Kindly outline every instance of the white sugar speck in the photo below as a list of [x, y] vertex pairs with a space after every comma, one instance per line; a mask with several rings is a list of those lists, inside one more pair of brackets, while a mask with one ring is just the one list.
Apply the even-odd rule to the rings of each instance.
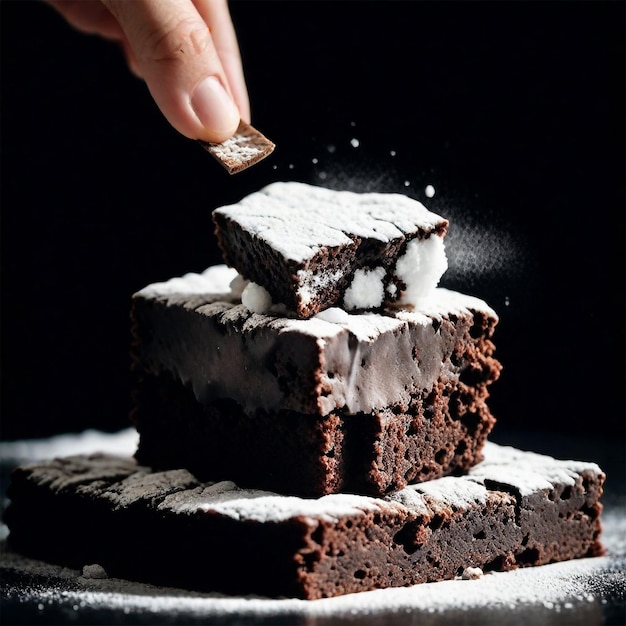
[[290, 170], [294, 169], [294, 164], [289, 164], [289, 166], [288, 166]]
[[394, 157], [397, 154], [395, 150], [391, 150], [390, 152], [390, 156]]
[[406, 180], [404, 182], [404, 186], [406, 187], [410, 186], [410, 181]]
[[332, 144], [331, 144], [327, 146], [327, 151], [332, 154], [333, 153], [336, 151], [336, 146]]
[[427, 185], [425, 189], [425, 194], [428, 198], [432, 198], [435, 194], [435, 188], [431, 185]]
[[352, 146], [352, 147], [356, 148], [359, 147], [360, 143], [358, 139], [354, 138], [352, 138], [350, 142]]
[[313, 159], [312, 157], [312, 162], [313, 164], [317, 164], [318, 163], [318, 159], [314, 157]]
[[322, 171], [318, 173], [318, 177], [322, 180], [325, 180], [327, 177], [327, 173], [323, 171]]

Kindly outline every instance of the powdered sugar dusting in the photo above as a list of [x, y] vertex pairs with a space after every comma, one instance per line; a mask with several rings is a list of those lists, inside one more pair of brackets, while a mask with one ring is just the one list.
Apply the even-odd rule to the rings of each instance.
[[219, 159], [226, 160], [234, 160], [249, 161], [254, 159], [263, 153], [265, 150], [252, 140], [252, 138], [241, 135], [236, 135], [219, 144], [215, 144], [213, 148], [214, 153]]
[[332, 286], [336, 286], [343, 276], [342, 270], [330, 270], [319, 273], [313, 272], [309, 270], [300, 270], [297, 272], [298, 282], [297, 295], [304, 304], [308, 304], [313, 298], [316, 292], [322, 289], [326, 289]]
[[454, 314], [460, 315], [468, 311], [479, 311], [498, 319], [497, 313], [483, 300], [476, 297], [461, 293], [441, 287], [437, 287], [428, 297], [420, 298], [415, 308], [398, 310], [395, 314], [398, 319], [409, 320], [414, 319], [414, 316], [440, 318], [445, 315]]
[[445, 507], [453, 505], [460, 508], [475, 504], [484, 504], [487, 499], [487, 489], [482, 485], [473, 483], [469, 480], [460, 480], [456, 477], [449, 476], [438, 479], [425, 482], [407, 487], [406, 489], [413, 489], [418, 493], [430, 496], [432, 503], [433, 499]]
[[588, 471], [596, 473], [601, 473], [600, 467], [593, 463], [568, 460], [559, 460], [539, 454], [496, 445], [488, 441], [484, 449], [489, 458], [489, 463], [478, 464], [471, 472], [472, 478], [483, 483], [487, 480], [497, 481], [513, 485], [522, 497], [543, 490], [550, 490], [557, 484], [568, 486], [574, 486], [581, 473]]
[[248, 489], [240, 489], [233, 485], [217, 494], [210, 488], [179, 492], [165, 498], [159, 506], [159, 510], [168, 510], [181, 514], [195, 514], [200, 511], [220, 514], [235, 519], [262, 522], [270, 521], [274, 522], [283, 521], [298, 516], [311, 519], [311, 523], [318, 520], [334, 523], [344, 516], [360, 514], [364, 511], [380, 509], [381, 501], [374, 498], [347, 494], [334, 494], [316, 499], [305, 499], [293, 496], [278, 495], [274, 493]]
[[[210, 267], [201, 273], [190, 273], [161, 282], [153, 283], [138, 291], [135, 295], [146, 297], [157, 297], [178, 294], [227, 294], [231, 292], [231, 284], [239, 275], [237, 271], [221, 263]], [[234, 283], [235, 289], [240, 289], [240, 284]]]
[[[444, 288], [438, 287], [430, 292], [429, 296], [420, 299], [416, 307], [409, 309], [399, 309], [386, 314], [371, 313], [357, 314], [347, 314], [341, 318], [357, 336], [372, 339], [378, 332], [398, 327], [397, 320], [407, 320], [425, 325], [430, 323], [429, 316], [439, 318], [450, 313], [460, 314], [472, 310], [484, 312], [498, 319], [495, 311], [481, 299]], [[216, 265], [208, 268], [200, 274], [192, 273], [163, 282], [154, 283], [137, 292], [135, 296], [150, 298], [177, 295], [213, 295], [235, 305], [228, 312], [224, 312], [225, 316], [239, 318], [246, 315], [246, 307], [237, 306], [238, 292], [245, 291], [237, 271], [224, 265]], [[318, 323], [324, 321], [325, 317], [318, 315], [308, 320], [302, 320], [286, 318], [278, 320], [271, 315], [272, 311], [268, 309], [268, 320], [272, 319], [284, 329], [291, 329], [314, 336], [335, 335], [338, 330], [329, 325]]]
[[283, 622], [296, 616], [302, 619], [348, 618], [354, 622], [360, 617], [374, 618], [379, 615], [385, 623], [400, 623], [441, 624], [441, 619], [451, 619], [445, 623], [523, 623], [532, 615], [544, 617], [539, 623], [584, 624], [603, 623], [604, 608], [610, 597], [623, 597], [626, 579], [624, 574], [625, 558], [608, 557], [577, 560], [505, 572], [492, 573], [470, 580], [453, 580], [401, 588], [390, 588], [317, 600], [273, 599], [250, 596], [231, 597], [220, 594], [192, 592], [111, 578], [103, 579], [82, 579], [78, 571], [53, 566], [9, 553], [2, 555], [2, 564], [31, 578], [39, 576], [45, 581], [52, 576], [56, 583], [34, 584], [28, 590], [20, 589], [22, 601], [30, 601], [45, 617], [46, 611], [65, 606], [80, 614], [83, 609], [108, 609], [127, 614], [143, 614], [161, 617], [180, 615], [179, 621], [216, 617], [228, 620], [256, 618]]
[[426, 208], [422, 203], [401, 194], [381, 193], [357, 193], [349, 191], [337, 191], [296, 182], [276, 182], [244, 198], [237, 204], [219, 208], [214, 212], [234, 219], [253, 235], [265, 241], [287, 259], [302, 262], [312, 257], [319, 249], [320, 243], [330, 247], [352, 244], [352, 237], [370, 238], [386, 242], [419, 229], [429, 231], [446, 221]]
[[338, 307], [331, 307], [316, 314], [315, 318], [331, 323], [338, 324], [346, 324], [350, 321], [349, 314], [345, 310]]
[[264, 158], [273, 152], [275, 145], [261, 133], [249, 124], [241, 120], [236, 133], [228, 139], [221, 143], [211, 143], [200, 141], [201, 145], [225, 167], [230, 174], [234, 174], [243, 170]]
[[[314, 499], [280, 495], [255, 489], [243, 489], [231, 482], [201, 483], [185, 469], [151, 472], [148, 468], [137, 466], [132, 459], [114, 456], [94, 457], [72, 456], [29, 467], [35, 481], [47, 484], [52, 491], [61, 491], [77, 483], [77, 489], [110, 502], [116, 507], [128, 507], [142, 500], [149, 506], [158, 501], [157, 510], [177, 514], [215, 513], [241, 520], [275, 522], [298, 517], [335, 521], [346, 514], [358, 517], [367, 511], [405, 509], [407, 514], [429, 510], [436, 512], [442, 508], [451, 506], [461, 509], [486, 503], [488, 490], [484, 480], [489, 479], [505, 485], [509, 476], [513, 477], [509, 484], [518, 489], [525, 495], [552, 487], [551, 481], [572, 476], [584, 471], [601, 474], [597, 464], [557, 460], [552, 457], [528, 453], [488, 442], [484, 449], [485, 460], [460, 477], [449, 476], [409, 486], [382, 499], [359, 495], [337, 493]], [[520, 472], [512, 471], [511, 465], [519, 465]]]

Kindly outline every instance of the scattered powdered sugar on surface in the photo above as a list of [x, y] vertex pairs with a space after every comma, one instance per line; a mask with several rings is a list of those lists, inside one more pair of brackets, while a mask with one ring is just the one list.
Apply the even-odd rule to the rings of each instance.
[[[39, 605], [39, 610], [45, 613], [46, 608], [59, 605], [76, 606], [75, 610], [104, 608], [127, 613], [143, 613], [162, 615], [181, 613], [198, 618], [216, 616], [235, 618], [242, 616], [285, 618], [296, 616], [316, 618], [372, 616], [389, 613], [399, 617], [405, 612], [442, 617], [451, 614], [462, 616], [475, 609], [486, 611], [480, 623], [498, 624], [511, 622], [483, 621], [489, 615], [496, 617], [506, 611], [524, 611], [514, 623], [528, 624], [529, 610], [534, 607], [545, 614], [585, 612], [583, 621], [558, 623], [603, 623], [600, 618], [608, 597], [623, 597], [624, 575], [624, 559], [601, 557], [571, 561], [480, 576], [475, 578], [420, 584], [412, 587], [382, 589], [318, 600], [274, 599], [251, 596], [235, 597], [220, 594], [193, 592], [116, 579], [81, 579], [78, 572], [5, 553], [2, 557], [3, 567], [10, 567], [29, 576], [54, 577], [56, 584], [34, 584], [26, 590], [20, 589], [22, 600]], [[420, 623], [441, 623], [420, 620]]]

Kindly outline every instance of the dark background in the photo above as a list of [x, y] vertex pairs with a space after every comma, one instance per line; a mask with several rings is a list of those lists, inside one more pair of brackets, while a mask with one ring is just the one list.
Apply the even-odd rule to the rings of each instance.
[[[447, 246], [451, 266], [442, 284], [485, 298], [501, 315], [494, 341], [505, 371], [492, 389], [491, 408], [498, 419], [495, 439], [510, 430], [527, 435], [538, 450], [563, 437], [617, 442], [623, 455], [625, 411], [625, 289], [624, 2], [274, 2], [234, 0], [231, 5], [246, 70], [255, 126], [278, 144], [270, 159], [232, 177], [195, 143], [177, 134], [160, 114], [143, 84], [128, 73], [121, 54], [112, 44], [74, 31], [45, 3], [3, 0], [0, 4], [2, 60], [2, 439], [37, 437], [95, 427], [111, 431], [128, 426], [129, 300], [132, 293], [149, 283], [201, 269], [220, 260], [212, 231], [211, 210], [278, 180], [294, 179], [336, 188], [405, 192], [451, 220]], [[436, 196], [426, 199], [424, 188], [433, 184]]]

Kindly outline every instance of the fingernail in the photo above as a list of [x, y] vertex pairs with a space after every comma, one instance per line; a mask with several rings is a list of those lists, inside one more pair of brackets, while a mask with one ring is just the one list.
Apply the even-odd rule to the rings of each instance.
[[190, 102], [192, 108], [203, 126], [215, 134], [229, 136], [238, 125], [240, 116], [237, 108], [229, 94], [225, 90], [218, 78], [210, 76], [201, 81], [196, 87], [191, 97]]

